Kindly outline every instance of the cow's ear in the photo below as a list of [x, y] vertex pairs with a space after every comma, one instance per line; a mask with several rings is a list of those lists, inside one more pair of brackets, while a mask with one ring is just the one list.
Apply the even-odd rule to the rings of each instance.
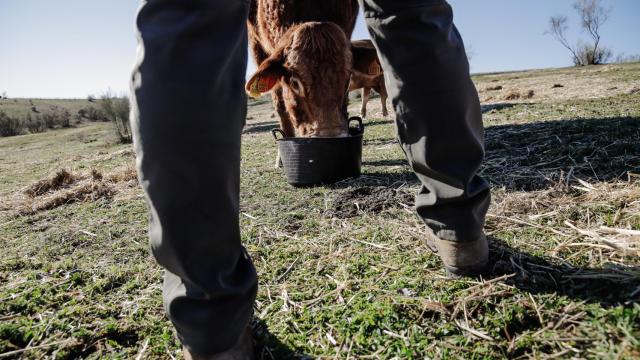
[[247, 83], [245, 88], [247, 92], [251, 97], [256, 98], [260, 97], [263, 94], [271, 91], [285, 73], [285, 70], [281, 62], [278, 59], [270, 58], [263, 62]]

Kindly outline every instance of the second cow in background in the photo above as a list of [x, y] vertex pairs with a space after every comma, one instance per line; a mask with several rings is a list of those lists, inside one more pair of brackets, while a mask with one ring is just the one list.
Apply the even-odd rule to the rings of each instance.
[[357, 40], [352, 42], [352, 50], [354, 61], [350, 82], [348, 90], [350, 92], [355, 90], [362, 89], [362, 97], [361, 116], [366, 119], [367, 113], [367, 105], [372, 88], [381, 96], [382, 110], [383, 116], [388, 116], [388, 111], [386, 105], [388, 94], [385, 86], [384, 75], [374, 46], [370, 40]]

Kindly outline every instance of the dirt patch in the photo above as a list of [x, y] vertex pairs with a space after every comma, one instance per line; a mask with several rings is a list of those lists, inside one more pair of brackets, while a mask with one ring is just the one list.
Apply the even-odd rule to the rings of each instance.
[[496, 86], [488, 87], [484, 90], [487, 91], [498, 91], [503, 89], [503, 86], [499, 85]]
[[404, 189], [397, 189], [381, 186], [366, 186], [368, 187], [351, 188], [334, 192], [330, 195], [330, 207], [326, 213], [330, 216], [343, 219], [357, 216], [363, 212], [376, 214], [384, 211], [388, 209], [402, 207], [409, 208], [414, 206], [414, 196]]

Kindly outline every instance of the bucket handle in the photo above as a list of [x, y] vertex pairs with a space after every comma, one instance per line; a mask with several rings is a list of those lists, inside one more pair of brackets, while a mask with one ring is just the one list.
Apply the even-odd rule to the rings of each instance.
[[281, 137], [282, 135], [282, 139], [284, 139], [286, 137], [284, 132], [280, 129], [276, 129], [278, 128], [271, 130], [273, 136], [276, 141], [281, 140], [277, 138], [279, 133]]
[[358, 127], [357, 129], [359, 133], [364, 133], [364, 127], [362, 118], [357, 116], [353, 116], [355, 117], [350, 117], [348, 121], [348, 125], [350, 126], [351, 122], [356, 121], [358, 122]]

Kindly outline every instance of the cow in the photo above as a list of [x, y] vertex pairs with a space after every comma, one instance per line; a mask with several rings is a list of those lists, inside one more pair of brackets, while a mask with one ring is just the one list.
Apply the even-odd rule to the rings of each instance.
[[358, 89], [362, 89], [362, 97], [361, 116], [366, 119], [367, 113], [367, 104], [371, 89], [375, 90], [380, 95], [381, 99], [383, 116], [387, 118], [388, 112], [386, 102], [388, 96], [384, 80], [384, 74], [375, 48], [370, 40], [358, 40], [352, 42], [352, 52], [354, 60], [350, 83], [348, 90], [350, 92]]
[[246, 83], [246, 90], [252, 96], [256, 97], [271, 91], [275, 108], [280, 118], [280, 127], [286, 137], [343, 137], [348, 135], [347, 110], [347, 94], [353, 63], [350, 40], [355, 24], [359, 6], [357, 0], [251, 0], [248, 21], [249, 45], [258, 68]]

